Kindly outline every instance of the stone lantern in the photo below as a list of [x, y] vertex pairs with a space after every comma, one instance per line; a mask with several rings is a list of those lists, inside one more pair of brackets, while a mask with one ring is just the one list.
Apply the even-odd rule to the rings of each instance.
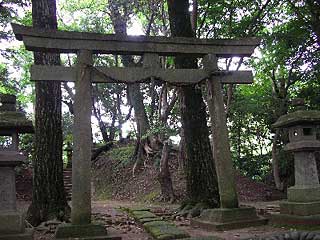
[[23, 162], [25, 158], [18, 150], [19, 145], [18, 136], [19, 133], [30, 133], [34, 132], [32, 122], [27, 120], [24, 114], [16, 111], [16, 97], [13, 95], [0, 95], [0, 136], [8, 136], [8, 142], [0, 148], [0, 240], [13, 240], [20, 239], [18, 240], [32, 239], [32, 231], [27, 231], [25, 228], [25, 220], [22, 214], [17, 211], [16, 204], [15, 173], [14, 168]]
[[295, 185], [287, 189], [287, 201], [280, 203], [280, 215], [272, 217], [277, 222], [289, 223], [303, 225], [320, 224], [320, 185], [315, 156], [315, 152], [320, 150], [320, 140], [316, 130], [320, 125], [320, 111], [308, 111], [303, 109], [303, 100], [299, 99], [295, 101], [295, 105], [298, 107], [297, 111], [281, 116], [273, 126], [275, 128], [287, 128], [289, 132], [289, 142], [284, 148], [285, 151], [292, 152], [294, 157], [295, 181]]

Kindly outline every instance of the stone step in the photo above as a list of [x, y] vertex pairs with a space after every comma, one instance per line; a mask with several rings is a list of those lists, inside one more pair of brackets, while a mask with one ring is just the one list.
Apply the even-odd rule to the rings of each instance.
[[64, 169], [63, 174], [64, 186], [66, 194], [67, 200], [71, 200], [72, 194], [72, 169]]

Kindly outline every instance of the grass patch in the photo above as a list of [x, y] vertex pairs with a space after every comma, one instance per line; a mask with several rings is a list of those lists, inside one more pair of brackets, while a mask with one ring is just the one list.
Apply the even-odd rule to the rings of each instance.
[[112, 192], [111, 187], [104, 186], [104, 188], [98, 189], [96, 189], [95, 195], [95, 199], [98, 201], [108, 200], [112, 198]]
[[134, 151], [134, 145], [129, 145], [122, 147], [114, 148], [107, 153], [107, 157], [115, 161], [119, 162], [119, 166], [124, 166], [128, 165], [131, 161], [131, 158]]

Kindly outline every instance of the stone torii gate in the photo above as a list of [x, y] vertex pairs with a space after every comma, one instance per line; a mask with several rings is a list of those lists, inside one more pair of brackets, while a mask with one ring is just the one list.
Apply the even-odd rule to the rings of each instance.
[[[31, 66], [31, 80], [36, 81], [70, 81], [75, 82], [74, 117], [74, 149], [72, 171], [72, 202], [71, 225], [59, 227], [55, 238], [82, 237], [90, 232], [90, 236], [97, 236], [106, 234], [101, 228], [91, 223], [91, 199], [90, 178], [91, 138], [91, 108], [92, 104], [91, 91], [91, 83], [133, 83], [149, 81], [151, 79], [159, 79], [175, 85], [200, 83], [208, 80], [208, 85], [213, 104], [215, 125], [213, 126], [214, 138], [214, 156], [218, 178], [221, 205], [221, 209], [235, 209], [239, 208], [234, 176], [234, 169], [232, 164], [221, 87], [221, 83], [252, 83], [252, 71], [220, 71], [217, 66], [217, 58], [236, 56], [250, 57], [260, 40], [256, 38], [249, 38], [238, 40], [231, 40], [223, 39], [215, 40], [184, 38], [150, 37], [142, 36], [120, 36], [105, 34], [59, 31], [55, 30], [39, 29], [12, 24], [13, 30], [17, 39], [22, 40], [27, 50], [41, 52], [68, 53], [77, 53], [78, 61], [76, 67], [37, 65]], [[94, 67], [92, 54], [143, 55], [143, 67], [120, 68], [116, 67]], [[159, 56], [175, 56], [182, 55], [204, 58], [204, 69], [163, 69], [159, 67]], [[244, 211], [252, 213], [251, 209]]]

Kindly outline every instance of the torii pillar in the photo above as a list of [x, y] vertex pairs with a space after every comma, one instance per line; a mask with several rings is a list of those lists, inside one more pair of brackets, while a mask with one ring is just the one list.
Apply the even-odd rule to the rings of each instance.
[[235, 175], [235, 171], [231, 157], [230, 146], [228, 138], [228, 133], [226, 119], [221, 82], [218, 77], [211, 74], [218, 71], [217, 58], [215, 54], [209, 54], [203, 58], [204, 67], [211, 76], [208, 80], [208, 102], [211, 119], [211, 126], [213, 137], [213, 151], [219, 189], [220, 201], [220, 208], [204, 210], [199, 218], [191, 220], [191, 225], [217, 231], [263, 225], [267, 223], [267, 220], [257, 216], [255, 208], [251, 207], [239, 207], [238, 198], [236, 187]]
[[92, 144], [91, 133], [91, 109], [92, 105], [91, 86], [91, 67], [93, 62], [92, 57], [92, 52], [88, 50], [79, 50], [78, 55], [77, 74], [75, 86], [74, 118], [73, 135], [73, 141], [74, 150], [72, 160], [72, 201], [71, 224], [60, 225], [57, 230], [55, 235], [56, 239], [81, 239], [83, 238], [92, 240], [99, 239], [108, 239], [121, 240], [121, 237], [112, 236], [107, 234], [107, 231], [104, 226], [91, 223], [91, 148]]

